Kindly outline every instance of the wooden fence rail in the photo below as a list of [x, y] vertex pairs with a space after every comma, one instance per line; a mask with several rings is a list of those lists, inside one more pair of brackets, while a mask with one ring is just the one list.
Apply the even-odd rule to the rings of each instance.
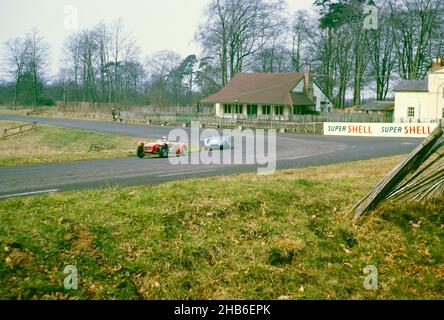
[[121, 111], [121, 117], [126, 121], [141, 121], [146, 122], [150, 121], [167, 122], [175, 122], [179, 123], [195, 121], [205, 121], [209, 118], [217, 121], [242, 123], [243, 121], [268, 122], [272, 121], [277, 122], [309, 123], [332, 122], [368, 122], [375, 123], [392, 122], [390, 117], [386, 116], [367, 114], [353, 114], [333, 112], [327, 113], [322, 113], [318, 115], [298, 115], [276, 116], [269, 116], [265, 115], [257, 116], [247, 115], [217, 116], [213, 113], [187, 113], [165, 112], [147, 112]]
[[412, 174], [429, 159], [432, 154], [442, 145], [437, 143], [443, 134], [443, 132], [439, 127], [420, 145], [404, 160], [382, 179], [370, 192], [353, 207], [352, 212], [354, 215], [353, 222], [355, 222], [366, 212], [374, 208], [382, 201], [388, 197], [391, 193], [403, 180], [403, 179]]
[[34, 122], [11, 128], [7, 128], [3, 130], [2, 138], [4, 138], [15, 135], [34, 130], [37, 128], [37, 122]]

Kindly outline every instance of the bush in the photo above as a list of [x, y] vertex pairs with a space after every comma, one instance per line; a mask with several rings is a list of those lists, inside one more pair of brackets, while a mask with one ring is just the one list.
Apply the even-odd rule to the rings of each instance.
[[317, 111], [307, 111], [303, 113], [306, 115], [320, 115], [321, 113]]
[[47, 97], [42, 97], [37, 100], [37, 105], [40, 106], [54, 106], [55, 104], [55, 103], [54, 99]]

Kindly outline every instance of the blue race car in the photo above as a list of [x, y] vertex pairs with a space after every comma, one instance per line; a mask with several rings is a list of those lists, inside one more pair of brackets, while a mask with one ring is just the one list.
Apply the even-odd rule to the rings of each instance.
[[222, 150], [231, 148], [231, 138], [227, 136], [213, 136], [205, 139], [204, 140], [204, 150], [210, 151], [215, 150]]

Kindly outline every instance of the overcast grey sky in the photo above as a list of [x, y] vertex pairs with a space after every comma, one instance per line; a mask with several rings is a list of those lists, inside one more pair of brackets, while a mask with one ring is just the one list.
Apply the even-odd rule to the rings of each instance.
[[[144, 56], [166, 49], [175, 51], [183, 56], [193, 53], [200, 53], [199, 44], [193, 41], [198, 25], [204, 20], [203, 11], [209, 0], [0, 0], [0, 64], [4, 60], [4, 42], [11, 38], [22, 36], [30, 31], [33, 27], [37, 27], [41, 34], [51, 46], [51, 75], [56, 72], [59, 64], [60, 54], [63, 42], [73, 31], [64, 27], [68, 14], [64, 14], [67, 6], [74, 6], [78, 13], [79, 29], [88, 28], [100, 22], [110, 23], [120, 18], [123, 20], [126, 30], [132, 33], [136, 38]], [[311, 9], [313, 0], [286, 0], [288, 7], [288, 14], [298, 9]]]

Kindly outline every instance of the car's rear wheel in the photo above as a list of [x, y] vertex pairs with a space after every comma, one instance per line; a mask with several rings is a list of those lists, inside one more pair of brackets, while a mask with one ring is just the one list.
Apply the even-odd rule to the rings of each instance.
[[184, 156], [188, 155], [188, 150], [187, 146], [183, 145], [182, 148], [180, 148], [176, 154], [177, 157]]
[[167, 158], [168, 156], [168, 149], [165, 145], [160, 151], [160, 157], [163, 158]]
[[145, 156], [144, 146], [142, 145], [140, 146], [138, 146], [136, 152], [138, 157], [140, 158], [144, 158]]

